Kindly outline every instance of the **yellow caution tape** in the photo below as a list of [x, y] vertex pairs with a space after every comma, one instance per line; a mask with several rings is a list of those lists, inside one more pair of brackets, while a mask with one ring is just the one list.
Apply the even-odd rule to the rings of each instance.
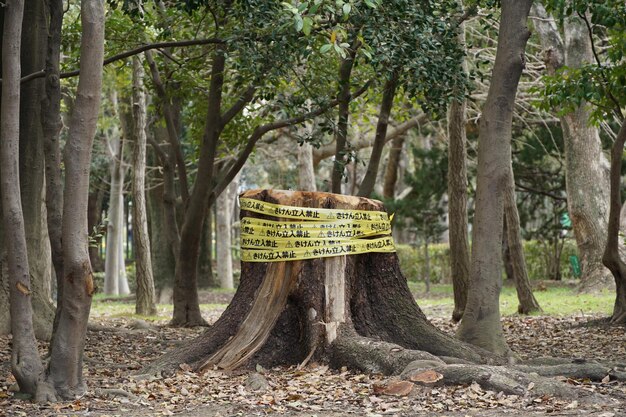
[[306, 220], [342, 220], [365, 221], [390, 221], [389, 217], [386, 212], [376, 211], [352, 210], [317, 208], [286, 206], [245, 198], [240, 198], [240, 205], [241, 209], [271, 216], [293, 219]]
[[384, 212], [374, 211], [308, 208], [279, 205], [251, 199], [240, 198], [241, 209], [271, 216], [292, 219], [301, 221], [281, 221], [244, 217], [241, 221], [241, 260], [247, 262], [267, 262], [288, 261], [378, 252], [396, 252], [391, 232], [390, 217]]

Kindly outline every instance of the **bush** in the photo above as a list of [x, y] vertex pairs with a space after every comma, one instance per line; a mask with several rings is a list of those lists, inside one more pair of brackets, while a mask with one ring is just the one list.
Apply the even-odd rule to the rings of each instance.
[[[551, 257], [551, 248], [542, 242], [534, 240], [524, 242], [524, 252], [530, 281], [552, 279], [551, 272], [555, 269], [550, 265]], [[401, 269], [408, 281], [423, 281], [424, 275], [424, 256], [423, 247], [416, 247], [409, 245], [397, 245], [396, 247]], [[451, 274], [449, 258], [450, 250], [448, 244], [431, 244], [429, 248], [431, 283], [451, 283]], [[577, 256], [577, 248], [574, 240], [568, 239], [564, 244], [560, 259], [561, 279], [575, 279], [570, 264], [570, 256]]]

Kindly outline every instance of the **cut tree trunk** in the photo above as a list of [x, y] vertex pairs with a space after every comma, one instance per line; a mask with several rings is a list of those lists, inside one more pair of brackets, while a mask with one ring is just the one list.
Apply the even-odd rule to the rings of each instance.
[[[280, 364], [298, 364], [310, 360], [328, 360], [332, 355], [335, 340], [369, 338], [382, 340], [407, 349], [423, 350], [435, 355], [458, 358], [471, 362], [496, 362], [503, 359], [457, 340], [443, 333], [430, 324], [415, 302], [400, 271], [396, 254], [371, 253], [367, 254], [290, 262], [258, 263], [242, 262], [241, 281], [233, 300], [218, 321], [195, 341], [167, 354], [144, 370], [145, 373], [171, 372], [184, 362], [198, 370], [214, 366], [227, 369], [258, 363], [268, 367]], [[381, 203], [370, 199], [317, 192], [304, 192], [253, 190], [244, 193], [242, 197], [292, 206], [385, 211]], [[254, 213], [242, 211], [241, 217], [261, 217]]]
[[[416, 303], [399, 268], [396, 253], [366, 253], [368, 254], [266, 263], [242, 262], [241, 282], [232, 301], [216, 323], [196, 339], [167, 353], [141, 371], [144, 376], [173, 374], [185, 363], [197, 371], [212, 369], [230, 370], [258, 365], [268, 368], [278, 365], [304, 365], [309, 361], [323, 361], [337, 368], [343, 367], [366, 372], [401, 375], [405, 379], [417, 381], [416, 374], [424, 370], [433, 370], [442, 376], [441, 383], [453, 385], [476, 382], [485, 388], [520, 395], [556, 395], [569, 398], [581, 398], [591, 401], [606, 401], [605, 398], [538, 375], [588, 376], [594, 380], [600, 380], [610, 373], [612, 379], [626, 379], [626, 373], [612, 369], [613, 365], [556, 360], [527, 364], [517, 367], [501, 366], [507, 359], [450, 337], [430, 324]], [[365, 198], [317, 192], [265, 190], [250, 190], [241, 195], [246, 198], [289, 206], [357, 210], [385, 211], [382, 203]], [[267, 218], [251, 212], [241, 211], [241, 217]]]

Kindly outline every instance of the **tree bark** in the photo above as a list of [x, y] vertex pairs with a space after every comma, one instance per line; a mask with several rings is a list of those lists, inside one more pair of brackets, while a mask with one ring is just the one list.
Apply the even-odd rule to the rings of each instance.
[[626, 142], [626, 121], [624, 121], [612, 147], [611, 154], [610, 201], [610, 208], [608, 228], [608, 238], [606, 248], [603, 257], [603, 263], [612, 272], [616, 286], [616, 297], [611, 322], [623, 324], [626, 323], [626, 264], [620, 254], [620, 225], [621, 197], [620, 193], [621, 173], [624, 146]]
[[[36, 337], [43, 340], [49, 340], [52, 332], [52, 326], [55, 309], [51, 299], [52, 279], [50, 244], [44, 199], [45, 194], [44, 161], [41, 102], [44, 96], [44, 79], [39, 79], [21, 86], [20, 111], [19, 117], [20, 125], [20, 160], [19, 164], [21, 201], [24, 219], [32, 289], [33, 321]], [[21, 68], [22, 73], [32, 73], [44, 67], [47, 35], [47, 27], [45, 3], [37, 1], [25, 3], [23, 25], [28, 29], [22, 31]]]
[[[568, 209], [581, 260], [582, 273], [580, 291], [593, 291], [609, 287], [612, 282], [610, 272], [603, 266], [602, 259], [607, 238], [606, 232], [608, 222], [609, 202], [605, 190], [609, 188], [608, 171], [608, 164], [603, 152], [598, 129], [589, 123], [589, 115], [588, 104], [583, 104], [574, 112], [560, 117], [564, 136]], [[540, 4], [536, 4], [532, 11], [538, 18], [533, 22], [545, 51], [548, 72], [553, 73], [564, 65], [574, 69], [592, 61], [591, 45], [587, 29], [583, 21], [578, 17], [567, 18], [564, 23], [565, 43], [561, 37], [555, 22]]]
[[2, 88], [0, 110], [0, 178], [0, 191], [2, 198], [4, 240], [6, 245], [9, 280], [12, 343], [11, 356], [11, 371], [22, 391], [31, 395], [35, 394], [40, 376], [43, 371], [43, 365], [38, 353], [33, 326], [32, 294], [25, 228], [21, 202], [19, 165], [20, 111], [20, 87], [21, 69], [20, 62], [22, 23], [24, 10], [24, 2], [19, 0], [12, 0], [4, 5], [4, 14], [2, 48]]
[[515, 98], [518, 84], [524, 65], [524, 52], [526, 43], [530, 35], [526, 23], [532, 0], [503, 0], [497, 52], [488, 95], [480, 121], [476, 206], [473, 234], [470, 278], [467, 305], [456, 335], [461, 339], [500, 355], [507, 355], [510, 351], [504, 338], [500, 321], [499, 296], [502, 284], [501, 280], [502, 268], [500, 256], [493, 256], [501, 251], [504, 198], [511, 161], [511, 129]]
[[91, 154], [99, 110], [102, 81], [102, 63], [104, 56], [104, 3], [98, 0], [81, 0], [81, 21], [82, 25], [80, 75], [76, 96], [76, 104], [70, 120], [68, 138], [64, 154], [66, 173], [63, 213], [63, 254], [64, 272], [62, 276], [62, 298], [59, 302], [57, 326], [53, 334], [50, 350], [50, 360], [47, 372], [47, 381], [52, 385], [38, 390], [37, 396], [39, 400], [52, 400], [56, 398], [72, 399], [85, 392], [85, 387], [82, 374], [83, 355], [88, 318], [93, 294], [95, 290], [88, 252], [87, 225], [87, 211]]
[[[456, 322], [460, 321], [463, 316], [467, 301], [470, 264], [468, 237], [468, 224], [467, 201], [468, 188], [467, 169], [466, 107], [466, 101], [453, 100], [450, 105], [447, 117], [448, 139], [448, 205], [450, 261], [454, 298], [454, 308], [451, 319]], [[465, 29], [463, 23], [458, 34], [459, 43], [465, 46]], [[467, 62], [463, 58], [462, 69], [467, 72]]]
[[400, 167], [400, 162], [405, 140], [405, 135], [398, 135], [392, 140], [392, 144], [390, 149], [384, 177], [383, 188], [383, 197], [386, 199], [394, 199], [395, 197], [396, 184], [398, 180], [398, 171]]
[[339, 71], [339, 90], [338, 97], [339, 101], [338, 112], [338, 120], [335, 135], [335, 157], [331, 179], [331, 189], [333, 193], [341, 194], [342, 188], [342, 181], [347, 160], [346, 156], [347, 148], [347, 139], [349, 123], [349, 107], [351, 99], [350, 90], [350, 84], [352, 70], [357, 49], [353, 46], [347, 57], [342, 59]]
[[104, 260], [101, 255], [100, 251], [102, 242], [102, 238], [93, 237], [94, 232], [101, 233], [102, 213], [105, 190], [103, 187], [98, 187], [97, 189], [90, 192], [88, 200], [88, 234], [96, 239], [96, 241], [91, 243], [89, 248], [90, 260], [94, 272], [104, 272]]
[[383, 93], [372, 151], [366, 173], [360, 185], [358, 195], [364, 197], [369, 197], [374, 190], [375, 183], [378, 176], [378, 169], [386, 137], [389, 120], [398, 83], [398, 74], [396, 70], [384, 84]]
[[209, 201], [210, 188], [212, 184], [214, 163], [219, 138], [223, 127], [221, 120], [222, 90], [224, 81], [225, 55], [223, 48], [218, 47], [215, 52], [213, 58], [209, 91], [207, 115], [198, 164], [198, 172], [185, 214], [180, 236], [180, 251], [177, 258], [176, 272], [174, 288], [174, 310], [171, 325], [176, 326], [188, 326], [207, 325], [201, 315], [198, 303], [197, 280], [197, 266], [202, 228]]
[[[115, 126], [108, 138], [108, 143], [110, 160], [111, 182], [109, 196], [107, 232], [105, 263], [105, 275], [104, 292], [108, 295], [117, 295], [121, 294], [120, 282], [125, 273], [125, 265], [123, 257], [121, 257], [122, 236], [124, 231], [123, 222], [124, 221], [123, 196], [124, 175], [125, 169], [123, 165], [125, 139], [123, 134], [120, 134], [119, 128]], [[117, 94], [114, 90], [111, 95], [112, 106], [117, 110]], [[120, 115], [117, 111], [112, 116]]]
[[145, 191], [146, 149], [147, 144], [146, 131], [146, 100], [144, 88], [144, 78], [145, 74], [142, 61], [139, 57], [133, 57], [133, 115], [134, 139], [132, 181], [133, 205], [133, 236], [136, 273], [136, 314], [151, 315], [157, 314], [154, 281], [151, 257], [151, 247], [148, 233]]
[[310, 143], [304, 142], [298, 147], [297, 161], [298, 159], [298, 186], [300, 191], [315, 191], [317, 190], [315, 178], [315, 174], [313, 162], [313, 147]]
[[528, 275], [523, 249], [519, 216], [516, 203], [514, 173], [511, 165], [509, 171], [508, 184], [504, 192], [504, 221], [506, 225], [506, 235], [512, 268], [512, 273], [516, 288], [519, 303], [518, 310], [518, 314], [528, 314], [538, 311], [542, 311], [537, 300], [534, 296]]
[[233, 203], [236, 196], [237, 179], [217, 198], [216, 207], [216, 240], [217, 274], [219, 283], [221, 288], [234, 289], [232, 262], [232, 238], [231, 234], [232, 226]]
[[212, 249], [213, 235], [213, 211], [211, 206], [207, 211], [203, 229], [198, 266], [198, 283], [199, 287], [217, 287], [219, 286], [213, 273], [213, 253]]
[[[501, 361], [505, 359], [454, 339], [442, 333], [429, 323], [415, 302], [399, 269], [396, 254], [370, 253], [366, 254], [288, 262], [262, 263], [242, 262], [242, 272], [240, 284], [234, 298], [218, 321], [196, 340], [168, 353], [142, 371], [143, 373], [174, 372], [182, 362], [198, 369], [214, 365], [228, 369], [257, 364], [270, 367], [280, 364], [298, 364], [312, 360], [331, 360], [334, 350], [346, 340], [383, 340], [393, 345], [398, 352], [407, 349], [424, 350], [432, 354], [460, 358], [473, 362]], [[243, 197], [291, 206], [351, 209], [385, 211], [380, 202], [363, 198], [316, 192], [298, 192], [271, 190], [254, 190], [243, 193]], [[260, 217], [255, 213], [242, 211], [241, 217]], [[338, 367], [348, 363], [341, 360]]]

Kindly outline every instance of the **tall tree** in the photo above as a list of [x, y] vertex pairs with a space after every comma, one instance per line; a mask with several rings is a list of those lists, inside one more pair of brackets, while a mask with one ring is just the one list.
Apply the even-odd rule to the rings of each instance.
[[134, 137], [132, 183], [133, 205], [133, 237], [135, 252], [136, 280], [136, 313], [144, 315], [156, 315], [156, 305], [154, 281], [151, 258], [151, 247], [148, 233], [145, 191], [146, 149], [147, 143], [146, 130], [146, 97], [144, 89], [144, 81], [145, 71], [140, 57], [133, 57], [133, 98], [132, 102], [133, 112], [133, 127]]
[[[601, 262], [607, 239], [607, 230], [609, 206], [609, 199], [604, 190], [609, 189], [608, 170], [609, 165], [603, 151], [598, 128], [590, 122], [590, 105], [586, 102], [583, 102], [566, 112], [561, 111], [561, 125], [563, 130], [565, 149], [567, 202], [573, 229], [581, 259], [582, 274], [580, 290], [591, 291], [605, 288], [611, 281], [611, 275]], [[538, 17], [533, 22], [545, 51], [548, 74], [554, 74], [565, 66], [575, 71], [593, 61], [592, 45], [584, 20], [577, 15], [569, 16], [563, 20], [564, 41], [556, 22], [538, 2], [533, 9], [533, 14]]]
[[[447, 117], [448, 143], [448, 208], [449, 230], [450, 261], [454, 298], [454, 308], [451, 319], [456, 322], [460, 321], [463, 315], [467, 301], [467, 295], [469, 278], [470, 262], [468, 236], [468, 223], [467, 200], [468, 189], [467, 168], [466, 106], [466, 99], [453, 99], [449, 107]], [[465, 48], [465, 26], [463, 22], [459, 28], [458, 41]], [[467, 72], [467, 62], [463, 57], [461, 65], [463, 72]]]
[[524, 66], [524, 53], [526, 44], [530, 34], [526, 24], [532, 0], [502, 0], [501, 5], [501, 15], [497, 51], [488, 94], [480, 121], [480, 128], [478, 150], [478, 166], [476, 200], [476, 212], [474, 220], [470, 276], [470, 283], [466, 308], [457, 332], [459, 338], [495, 353], [504, 355], [509, 353], [509, 349], [504, 338], [500, 321], [499, 298], [502, 282], [502, 267], [501, 258], [493, 255], [501, 252], [504, 200], [504, 194], [507, 183], [511, 161], [511, 127], [517, 88]]
[[20, 92], [21, 67], [20, 62], [22, 24], [24, 9], [24, 2], [20, 0], [13, 0], [5, 4], [2, 41], [2, 90], [0, 108], [0, 174], [2, 178], [0, 189], [2, 200], [4, 235], [7, 253], [10, 295], [11, 330], [13, 337], [11, 353], [11, 370], [22, 391], [31, 395], [36, 393], [38, 380], [43, 370], [43, 364], [38, 353], [32, 319], [32, 292], [24, 220], [21, 201], [19, 168]]
[[60, 291], [61, 297], [58, 301], [56, 324], [50, 347], [50, 358], [46, 378], [49, 384], [45, 389], [38, 390], [38, 399], [74, 398], [86, 391], [82, 373], [83, 357], [88, 318], [95, 287], [88, 254], [87, 217], [89, 174], [92, 147], [99, 112], [102, 83], [102, 63], [104, 59], [104, 3], [100, 0], [81, 0], [82, 32], [80, 50], [80, 75], [76, 95], [76, 104], [70, 120], [68, 137], [64, 152], [65, 180], [62, 233], [63, 249], [63, 272]]

